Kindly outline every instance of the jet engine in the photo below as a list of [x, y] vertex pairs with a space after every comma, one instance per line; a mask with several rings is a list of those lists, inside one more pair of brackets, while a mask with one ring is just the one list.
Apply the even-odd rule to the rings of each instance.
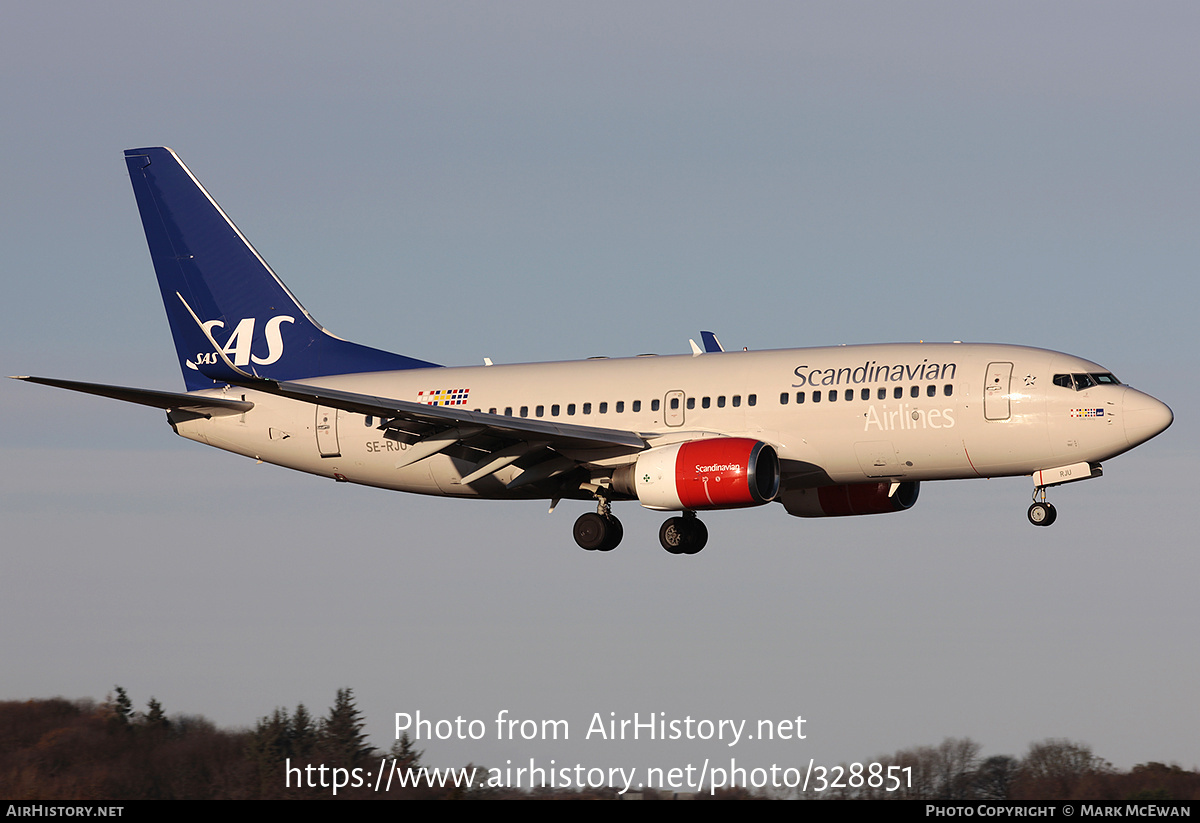
[[827, 486], [787, 490], [779, 498], [790, 515], [802, 517], [819, 517], [861, 515], [902, 511], [910, 508], [918, 501], [919, 481], [906, 481], [897, 483], [881, 482]]
[[651, 449], [639, 455], [636, 463], [622, 467], [613, 474], [613, 486], [616, 491], [636, 497], [646, 508], [671, 511], [717, 509], [756, 506], [772, 501], [778, 492], [780, 483], [779, 459], [773, 447], [758, 440], [731, 437], [694, 440]]

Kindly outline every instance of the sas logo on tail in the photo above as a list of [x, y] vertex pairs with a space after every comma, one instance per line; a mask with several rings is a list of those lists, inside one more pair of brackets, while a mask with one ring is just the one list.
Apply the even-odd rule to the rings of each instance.
[[[221, 348], [221, 352], [227, 356], [236, 367], [247, 366], [252, 362], [258, 365], [269, 365], [278, 361], [284, 353], [284, 344], [280, 328], [283, 323], [296, 323], [292, 316], [274, 316], [266, 322], [263, 333], [267, 348], [266, 357], [260, 357], [252, 352], [255, 330], [256, 318], [244, 318], [238, 322], [232, 333]], [[196, 362], [186, 361], [188, 368], [197, 369], [197, 364], [216, 364], [218, 360], [217, 352], [201, 352], [196, 355]], [[203, 322], [203, 328], [220, 344], [216, 329], [224, 327], [224, 322], [219, 320]]]

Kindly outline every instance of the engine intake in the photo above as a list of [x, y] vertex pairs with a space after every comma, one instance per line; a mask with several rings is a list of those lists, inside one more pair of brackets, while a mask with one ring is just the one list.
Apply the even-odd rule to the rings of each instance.
[[614, 473], [613, 484], [617, 491], [634, 496], [647, 508], [662, 510], [702, 510], [756, 506], [772, 501], [778, 493], [780, 481], [779, 459], [773, 447], [760, 441], [746, 438], [714, 438], [689, 441], [651, 449], [640, 454], [636, 462]]

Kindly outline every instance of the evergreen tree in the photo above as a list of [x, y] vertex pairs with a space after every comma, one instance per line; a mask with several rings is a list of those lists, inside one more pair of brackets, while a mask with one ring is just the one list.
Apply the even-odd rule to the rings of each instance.
[[414, 770], [419, 768], [421, 758], [424, 754], [423, 750], [417, 750], [408, 734], [404, 732], [398, 740], [394, 742], [388, 753], [388, 757], [395, 763], [395, 767], [401, 769], [409, 768]]
[[315, 721], [302, 702], [297, 706], [292, 718], [291, 727], [291, 747], [294, 754], [297, 758], [307, 758], [312, 754], [318, 743], [318, 731]]
[[256, 725], [251, 742], [251, 750], [261, 769], [283, 762], [293, 755], [291, 742], [293, 726], [286, 709], [276, 708], [271, 716], [261, 718]]
[[322, 747], [326, 755], [334, 761], [331, 765], [353, 768], [364, 764], [374, 753], [374, 749], [366, 743], [366, 736], [362, 731], [364, 721], [355, 704], [352, 689], [338, 689], [335, 705], [331, 708], [329, 716], [322, 724], [320, 736]]
[[129, 725], [133, 716], [133, 707], [132, 702], [123, 687], [115, 685], [116, 699], [110, 701], [116, 722], [120, 725], [125, 726]]
[[1005, 802], [1010, 800], [1012, 789], [1020, 774], [1020, 763], [1015, 757], [1004, 755], [997, 755], [985, 759], [976, 771], [975, 778], [976, 798], [993, 802]]
[[152, 696], [148, 702], [148, 710], [145, 716], [146, 725], [151, 728], [166, 730], [170, 728], [170, 722], [167, 718], [160, 702]]

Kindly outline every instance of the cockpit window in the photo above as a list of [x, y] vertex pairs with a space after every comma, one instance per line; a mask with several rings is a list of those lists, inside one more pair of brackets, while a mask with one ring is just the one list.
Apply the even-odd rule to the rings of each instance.
[[1120, 381], [1111, 373], [1077, 373], [1073, 374], [1057, 374], [1052, 378], [1055, 385], [1078, 391], [1082, 391], [1100, 385], [1120, 385]]

